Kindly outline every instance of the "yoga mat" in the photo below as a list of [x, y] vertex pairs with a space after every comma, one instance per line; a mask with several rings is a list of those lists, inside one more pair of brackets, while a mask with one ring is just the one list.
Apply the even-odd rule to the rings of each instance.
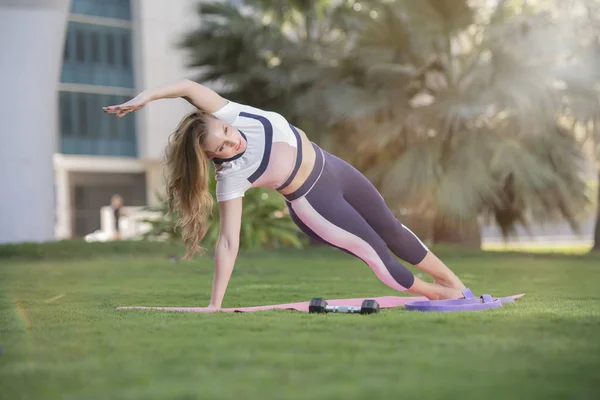
[[[308, 312], [309, 302], [292, 303], [273, 305], [247, 307], [229, 308], [221, 308], [219, 311], [213, 308], [199, 307], [171, 307], [139, 306], [117, 307], [117, 310], [133, 310], [131, 309], [144, 310], [173, 311], [186, 312], [214, 312], [218, 311], [225, 312], [250, 312], [263, 311], [275, 309], [292, 310], [304, 312]], [[326, 300], [329, 305], [361, 306], [362, 302], [366, 299], [373, 299], [377, 301], [381, 308], [389, 308], [401, 306], [408, 302], [415, 301], [426, 301], [427, 297], [413, 297], [385, 296], [383, 297], [378, 297]]]
[[405, 303], [405, 309], [411, 311], [434, 312], [446, 312], [469, 311], [479, 311], [494, 308], [502, 308], [503, 304], [508, 303], [513, 303], [515, 299], [524, 296], [524, 294], [522, 294], [500, 298], [495, 298], [488, 294], [485, 294], [479, 297], [474, 296], [470, 290], [467, 291], [469, 295], [463, 299], [443, 300], [419, 301]]
[[[151, 310], [160, 311], [183, 312], [209, 313], [214, 312], [248, 312], [265, 311], [275, 309], [291, 310], [303, 312], [308, 312], [309, 302], [298, 302], [285, 304], [258, 306], [248, 307], [226, 308], [217, 309], [204, 307], [170, 307], [148, 306], [125, 306], [117, 307], [117, 310]], [[361, 306], [364, 299], [375, 299], [379, 304], [381, 309], [386, 308], [390, 308], [402, 306], [410, 302], [428, 301], [427, 297], [407, 296], [384, 296], [382, 297], [354, 298], [350, 299], [337, 299], [327, 300], [328, 305], [351, 306]], [[514, 299], [524, 296], [525, 294], [510, 296]]]

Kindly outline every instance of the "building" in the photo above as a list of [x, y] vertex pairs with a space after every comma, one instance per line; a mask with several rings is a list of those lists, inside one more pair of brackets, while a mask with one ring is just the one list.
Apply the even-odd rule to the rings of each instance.
[[193, 77], [193, 72], [185, 68], [186, 53], [176, 47], [181, 36], [198, 25], [197, 0], [0, 0], [0, 45], [9, 63], [0, 63], [3, 91], [1, 98], [3, 120], [0, 151], [0, 177], [8, 189], [0, 202], [0, 242], [42, 241], [83, 236], [100, 228], [100, 208], [109, 204], [112, 194], [120, 194], [129, 206], [153, 204], [156, 200], [155, 193], [163, 190], [162, 155], [169, 136], [182, 116], [193, 108], [182, 99], [165, 100], [151, 103], [143, 110], [120, 119], [102, 112], [102, 106], [124, 102], [146, 88], [155, 87], [177, 79]]

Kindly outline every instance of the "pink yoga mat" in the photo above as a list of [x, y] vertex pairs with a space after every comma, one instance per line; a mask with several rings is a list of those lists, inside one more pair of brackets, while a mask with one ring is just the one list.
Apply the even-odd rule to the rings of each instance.
[[[309, 302], [293, 303], [274, 305], [247, 307], [231, 308], [224, 308], [217, 310], [213, 308], [199, 307], [147, 307], [141, 306], [117, 307], [117, 310], [129, 310], [134, 309], [168, 311], [191, 312], [213, 312], [217, 311], [226, 312], [248, 312], [263, 311], [275, 309], [294, 310], [304, 312], [308, 312]], [[371, 297], [368, 299], [374, 299], [380, 304], [380, 308], [390, 308], [400, 306], [411, 301], [423, 301], [428, 299], [424, 297], [409, 297], [385, 296], [383, 297]], [[341, 299], [327, 300], [328, 305], [360, 306], [365, 298], [355, 298], [351, 299]]]
[[[165, 311], [188, 312], [198, 312], [207, 313], [220, 311], [221, 312], [248, 312], [263, 311], [275, 309], [292, 310], [303, 312], [308, 312], [309, 302], [293, 303], [274, 305], [247, 307], [231, 308], [224, 308], [217, 310], [213, 308], [199, 307], [167, 307], [145, 306], [137, 306], [117, 307], [117, 310], [150, 310]], [[384, 296], [382, 297], [370, 297], [367, 299], [375, 299], [379, 304], [381, 308], [390, 308], [402, 306], [408, 302], [419, 301], [427, 301], [427, 297], [402, 296]], [[327, 300], [328, 305], [362, 306], [361, 304], [366, 298], [354, 298], [352, 299], [339, 299]], [[515, 299], [523, 296], [524, 294], [512, 296]]]

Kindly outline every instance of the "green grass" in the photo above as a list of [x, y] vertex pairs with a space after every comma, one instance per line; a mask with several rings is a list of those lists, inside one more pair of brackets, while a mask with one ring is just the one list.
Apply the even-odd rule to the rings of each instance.
[[[470, 313], [415, 313], [399, 309], [383, 310], [380, 315], [313, 315], [288, 311], [274, 311], [246, 314], [204, 314], [114, 310], [120, 305], [206, 306], [210, 293], [212, 266], [210, 258], [174, 264], [158, 248], [143, 257], [116, 248], [101, 257], [92, 245], [88, 258], [82, 250], [72, 260], [63, 253], [58, 262], [41, 256], [38, 261], [19, 256], [13, 249], [0, 263], [0, 399], [233, 399], [237, 400], [256, 399], [421, 399], [593, 399], [600, 393], [600, 257], [456, 251], [439, 248], [439, 254], [475, 292], [505, 295], [527, 292], [526, 297], [501, 309]], [[398, 294], [380, 283], [366, 265], [336, 250], [321, 249], [300, 251], [249, 252], [240, 256], [223, 306], [229, 307], [303, 301], [317, 295], [332, 298], [380, 296]]]

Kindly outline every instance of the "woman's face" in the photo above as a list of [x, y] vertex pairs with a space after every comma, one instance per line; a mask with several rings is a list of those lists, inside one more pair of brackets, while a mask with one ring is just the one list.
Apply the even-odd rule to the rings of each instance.
[[228, 124], [216, 118], [208, 118], [206, 124], [208, 131], [203, 146], [209, 158], [228, 159], [233, 157], [245, 151], [246, 149], [247, 143], [242, 136], [239, 131]]

